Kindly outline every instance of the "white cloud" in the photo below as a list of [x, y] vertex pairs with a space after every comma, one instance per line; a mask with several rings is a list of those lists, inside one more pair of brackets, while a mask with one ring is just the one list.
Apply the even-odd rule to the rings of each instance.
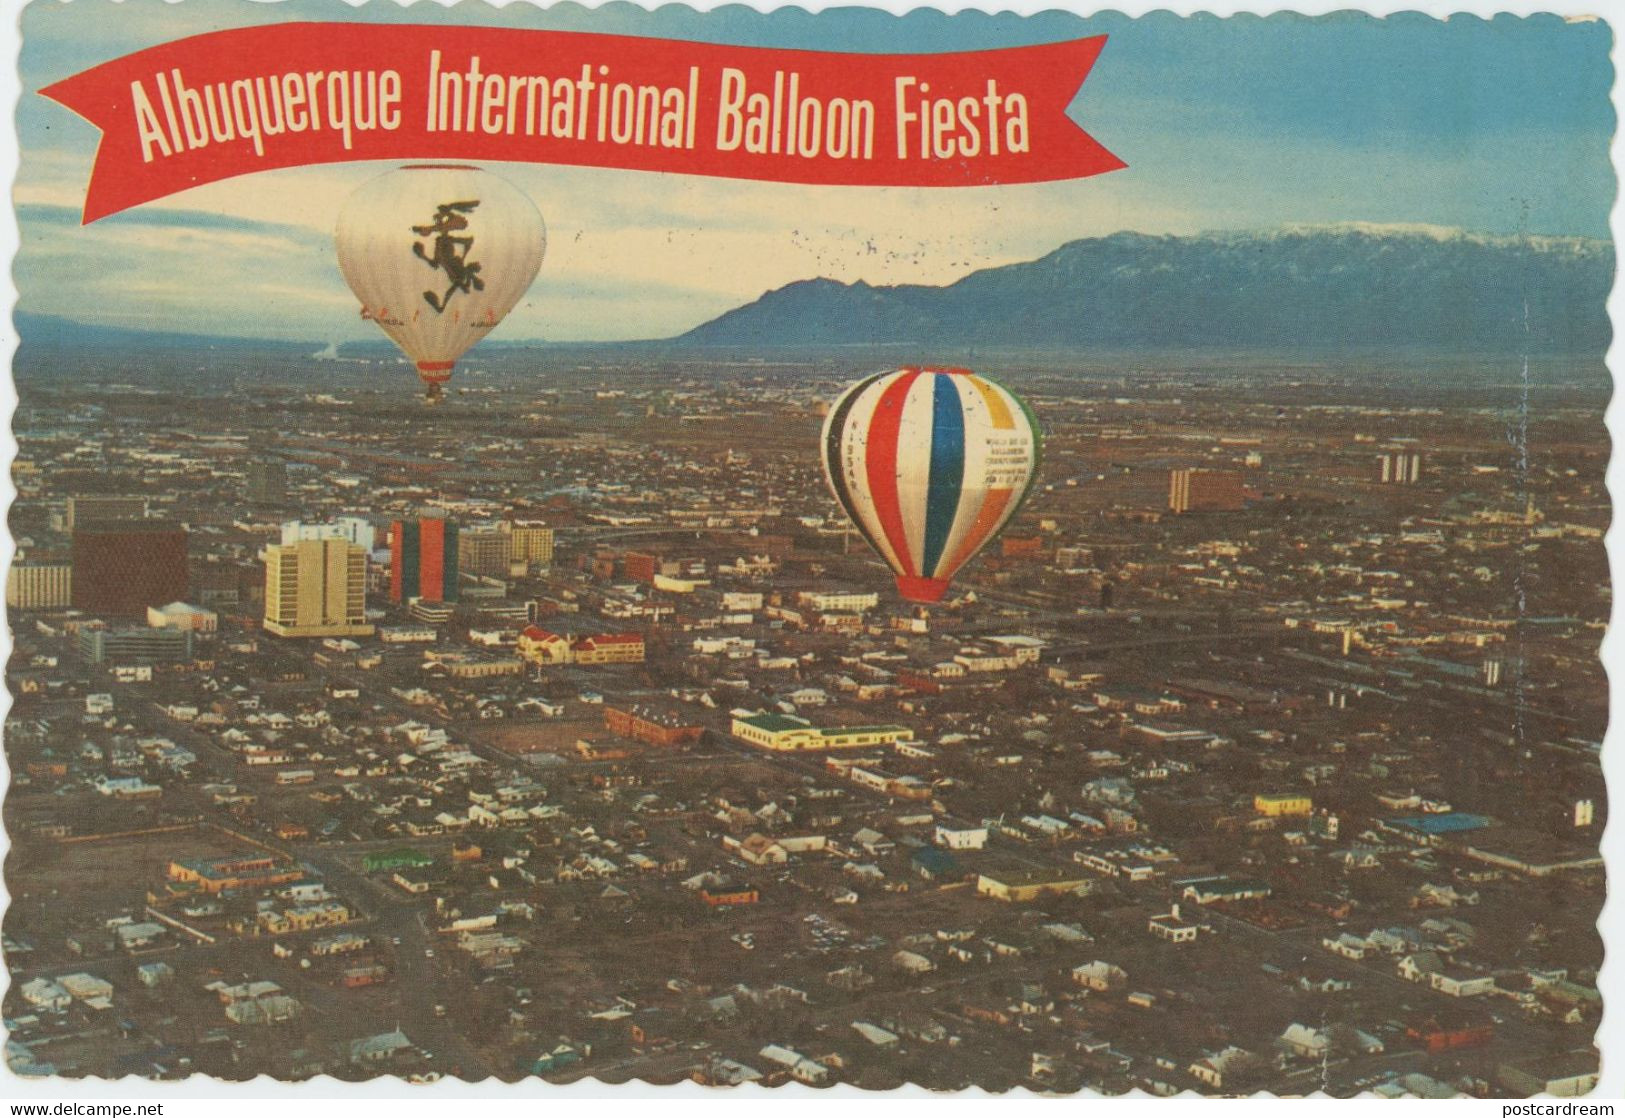
[[[833, 188], [575, 168], [507, 164], [492, 166], [536, 199], [549, 225], [548, 258], [530, 299], [517, 308], [502, 332], [511, 337], [596, 340], [673, 335], [783, 284], [816, 276], [878, 284], [951, 282], [980, 268], [1036, 257], [1068, 240], [1133, 227], [1157, 232], [1192, 229], [1191, 217], [1141, 202], [1106, 177], [1070, 183], [926, 191], [883, 188]], [[306, 239], [258, 233], [116, 225], [116, 219], [56, 235], [51, 251], [73, 255], [93, 243], [97, 257], [124, 275], [123, 289], [151, 268], [172, 269], [167, 254], [184, 253], [198, 289], [178, 306], [148, 300], [140, 312], [164, 328], [195, 319], [198, 304], [216, 308], [215, 326], [261, 334], [267, 309], [289, 303], [275, 319], [298, 337], [352, 336], [353, 321], [330, 322], [312, 310], [349, 305], [334, 261], [317, 259]], [[142, 210], [203, 214], [283, 226], [325, 239], [346, 196], [389, 164], [357, 164], [271, 171], [203, 186], [151, 203]], [[19, 202], [78, 206], [88, 168], [73, 158], [33, 158], [16, 191]], [[265, 269], [266, 258], [297, 258], [303, 284], [288, 285], [280, 269]], [[106, 287], [100, 295], [111, 303], [121, 299], [119, 287]], [[224, 276], [230, 280], [230, 293], [208, 290]], [[103, 313], [127, 317], [129, 309], [106, 306]]]

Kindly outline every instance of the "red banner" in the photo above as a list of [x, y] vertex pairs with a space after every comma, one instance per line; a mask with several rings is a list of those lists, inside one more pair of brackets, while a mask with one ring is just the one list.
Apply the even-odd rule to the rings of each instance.
[[811, 184], [940, 187], [1022, 183], [1082, 178], [1125, 165], [1065, 115], [1103, 46], [1104, 36], [1046, 45], [960, 53], [890, 55], [751, 48], [616, 35], [417, 25], [292, 23], [222, 31], [179, 40], [118, 58], [41, 90], [103, 131], [83, 211], [86, 222], [187, 188], [261, 170], [357, 160], [446, 159], [566, 164]]

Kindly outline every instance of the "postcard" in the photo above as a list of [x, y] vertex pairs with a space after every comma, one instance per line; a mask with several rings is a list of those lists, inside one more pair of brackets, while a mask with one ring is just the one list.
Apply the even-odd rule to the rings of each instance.
[[1598, 649], [1613, 606], [1607, 557], [1614, 118], [1609, 24], [1577, 15], [1212, 16], [719, 8], [40, 0], [21, 9], [9, 636], [4, 951], [7, 1092], [281, 1084], [640, 1084], [734, 1098], [760, 1087], [1157, 1096], [1575, 1097], [1598, 1090], [1608, 684]]

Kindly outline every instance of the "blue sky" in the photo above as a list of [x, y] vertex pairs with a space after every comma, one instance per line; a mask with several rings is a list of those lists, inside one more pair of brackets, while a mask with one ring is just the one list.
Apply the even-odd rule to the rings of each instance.
[[98, 133], [34, 90], [108, 58], [204, 30], [284, 20], [450, 22], [647, 35], [753, 45], [891, 52], [989, 48], [1107, 33], [1109, 40], [1072, 113], [1130, 168], [1073, 183], [942, 191], [824, 188], [512, 164], [493, 166], [536, 198], [550, 226], [549, 256], [536, 286], [502, 329], [508, 338], [601, 339], [671, 335], [786, 282], [817, 275], [876, 283], [949, 282], [977, 268], [1035, 257], [1068, 240], [1126, 229], [1167, 234], [1355, 221], [1605, 237], [1615, 186], [1607, 148], [1613, 129], [1608, 26], [1553, 17], [1233, 17], [1005, 15], [785, 10], [765, 15], [737, 6], [705, 14], [674, 6], [650, 13], [629, 5], [444, 9], [430, 4], [348, 6], [336, 0], [59, 3], [37, 0], [22, 12], [19, 205], [22, 239], [16, 270], [22, 309], [108, 324], [331, 340], [366, 336], [332, 258], [330, 227], [345, 194], [381, 167], [359, 164], [270, 172], [202, 187], [80, 229], [76, 220]]

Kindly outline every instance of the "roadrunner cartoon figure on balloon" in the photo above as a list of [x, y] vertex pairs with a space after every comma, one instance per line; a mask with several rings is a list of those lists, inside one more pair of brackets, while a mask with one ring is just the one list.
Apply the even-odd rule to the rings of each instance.
[[526, 292], [540, 269], [547, 241], [542, 217], [528, 197], [503, 179], [473, 167], [456, 165], [408, 165], [388, 172], [359, 187], [345, 203], [335, 230], [339, 262], [344, 278], [361, 303], [361, 316], [376, 323], [415, 364], [431, 403], [439, 400], [459, 358], [508, 314]]

